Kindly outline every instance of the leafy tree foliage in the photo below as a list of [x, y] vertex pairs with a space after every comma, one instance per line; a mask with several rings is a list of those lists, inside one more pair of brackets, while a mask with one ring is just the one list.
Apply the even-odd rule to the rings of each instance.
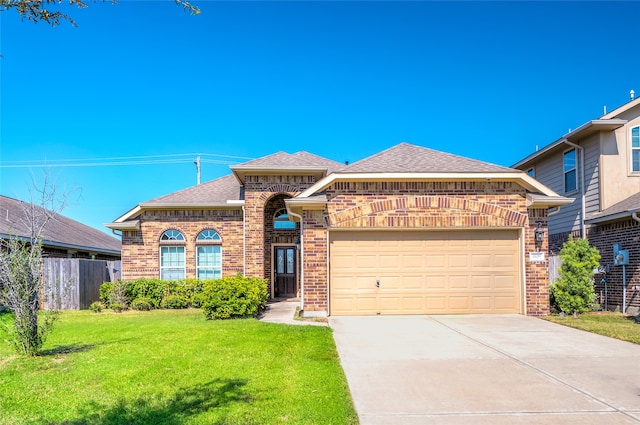
[[595, 247], [591, 247], [586, 239], [573, 240], [570, 236], [568, 241], [564, 244], [560, 254], [562, 262], [559, 273], [559, 278], [550, 288], [552, 305], [564, 313], [576, 315], [590, 310], [595, 299], [594, 280], [594, 269], [599, 265], [600, 253]]
[[[64, 2], [63, 0], [0, 0], [0, 12], [6, 11], [12, 9], [16, 10], [23, 20], [26, 19], [35, 23], [39, 21], [45, 22], [53, 26], [58, 26], [61, 20], [66, 20], [74, 26], [77, 26], [75, 21], [68, 15], [59, 10], [55, 10], [56, 6]], [[192, 4], [187, 0], [173, 0], [176, 5], [183, 7], [184, 11], [194, 15], [200, 14], [200, 9]], [[68, 0], [70, 5], [75, 5], [79, 8], [88, 8], [88, 1], [84, 0]], [[110, 0], [111, 3], [117, 3], [117, 0]]]

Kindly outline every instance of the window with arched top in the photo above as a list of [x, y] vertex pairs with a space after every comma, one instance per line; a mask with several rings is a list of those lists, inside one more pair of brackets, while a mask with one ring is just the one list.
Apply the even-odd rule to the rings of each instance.
[[[179, 243], [185, 241], [183, 234], [176, 229], [171, 229], [164, 232], [160, 238], [160, 278], [163, 280], [177, 280], [185, 278], [185, 246]], [[164, 243], [169, 245], [161, 245]]]
[[181, 232], [177, 230], [171, 229], [166, 231], [161, 235], [160, 240], [163, 241], [184, 241], [185, 239]]
[[198, 242], [206, 241], [213, 242], [220, 242], [221, 238], [219, 234], [214, 230], [212, 230], [208, 229], [203, 231], [198, 234], [197, 239]]
[[215, 230], [207, 229], [199, 233], [196, 239], [196, 260], [197, 278], [203, 280], [222, 278], [222, 256], [221, 237]]
[[273, 217], [274, 223], [274, 229], [296, 229], [296, 223], [290, 220], [290, 218], [287, 212], [286, 208], [282, 208], [277, 210]]

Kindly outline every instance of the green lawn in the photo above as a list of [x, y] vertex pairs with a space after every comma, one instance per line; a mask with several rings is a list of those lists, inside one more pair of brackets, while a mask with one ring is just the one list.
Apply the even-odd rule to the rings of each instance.
[[357, 424], [357, 419], [344, 374], [341, 368], [330, 329], [326, 327], [284, 325], [265, 323], [255, 320], [205, 321], [200, 310], [173, 310], [165, 311], [112, 313], [64, 312], [46, 345], [43, 355], [34, 358], [16, 357], [8, 345], [0, 344], [0, 424], [103, 424]]
[[560, 317], [556, 315], [543, 318], [552, 322], [595, 333], [638, 344], [640, 344], [640, 324], [635, 323], [632, 316], [628, 316], [619, 313], [605, 312], [578, 315], [577, 319], [571, 316]]

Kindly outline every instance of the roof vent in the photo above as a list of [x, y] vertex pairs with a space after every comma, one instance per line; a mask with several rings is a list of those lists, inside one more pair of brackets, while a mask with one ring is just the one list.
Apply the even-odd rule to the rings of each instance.
[[630, 90], [630, 100], [633, 100], [635, 96], [635, 92], [632, 88], [632, 90]]

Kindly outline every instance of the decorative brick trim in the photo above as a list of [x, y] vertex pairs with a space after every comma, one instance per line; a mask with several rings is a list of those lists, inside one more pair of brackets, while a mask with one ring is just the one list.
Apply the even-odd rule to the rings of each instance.
[[293, 197], [301, 193], [299, 186], [283, 183], [279, 183], [270, 186], [264, 189], [259, 198], [261, 201], [265, 202], [275, 194], [285, 193]]
[[[504, 208], [500, 206], [457, 197], [441, 196], [408, 196], [374, 201], [369, 203], [360, 205], [325, 216], [325, 221], [329, 227], [350, 227], [352, 221], [366, 217], [373, 227], [381, 220], [375, 218], [377, 214], [391, 211], [402, 212], [415, 211], [423, 213], [416, 216], [405, 215], [384, 218], [385, 224], [391, 227], [458, 227], [462, 226], [483, 227], [511, 226], [522, 227], [527, 224], [528, 215]], [[426, 215], [431, 210], [456, 210], [473, 212], [479, 215], [465, 217], [447, 216], [440, 213], [436, 215]], [[498, 218], [498, 222], [490, 218]]]

